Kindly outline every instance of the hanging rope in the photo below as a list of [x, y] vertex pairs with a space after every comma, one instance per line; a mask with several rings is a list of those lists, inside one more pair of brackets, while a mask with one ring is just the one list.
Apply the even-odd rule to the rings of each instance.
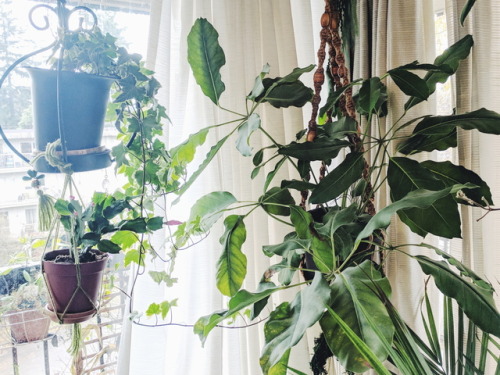
[[[326, 57], [326, 49], [328, 45], [328, 62], [329, 72], [332, 80], [333, 88], [336, 91], [350, 84], [349, 70], [346, 66], [344, 54], [342, 50], [342, 41], [339, 30], [341, 15], [341, 10], [338, 5], [332, 7], [329, 0], [325, 0], [325, 11], [321, 17], [320, 46], [317, 53], [318, 61], [318, 66], [314, 74], [314, 93], [312, 101], [312, 106], [311, 117], [308, 124], [307, 139], [308, 142], [313, 142], [317, 135], [317, 119], [320, 101], [321, 101], [321, 90], [325, 80], [325, 72], [324, 65]], [[349, 117], [356, 121], [356, 116], [355, 105], [352, 96], [352, 88], [347, 88], [339, 100], [339, 109], [345, 117]], [[376, 213], [373, 201], [373, 191], [370, 179], [369, 166], [365, 159], [362, 177], [366, 180], [366, 188], [363, 196], [367, 198], [366, 207], [366, 212], [372, 216]], [[351, 152], [365, 152], [360, 136], [361, 130], [359, 124], [357, 124], [357, 132], [348, 135]], [[305, 208], [308, 195], [308, 191], [301, 191], [301, 207]], [[326, 171], [326, 167], [323, 162], [320, 168], [320, 181], [325, 175]], [[327, 115], [329, 121], [333, 120], [331, 110]]]

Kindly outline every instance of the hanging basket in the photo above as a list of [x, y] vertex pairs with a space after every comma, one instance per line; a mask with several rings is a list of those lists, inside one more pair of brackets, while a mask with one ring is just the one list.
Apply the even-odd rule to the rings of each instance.
[[[50, 70], [28, 67], [26, 69], [32, 78], [32, 90], [33, 112], [36, 152], [44, 152], [48, 143], [52, 143], [59, 139], [64, 142], [67, 152], [67, 163], [71, 163], [72, 171], [77, 172], [101, 169], [107, 167], [111, 164], [110, 151], [101, 145], [106, 111], [111, 86], [115, 79], [90, 74]], [[34, 167], [37, 171], [47, 173], [59, 173], [59, 169], [50, 165], [43, 156], [34, 162]], [[58, 86], [60, 91], [59, 100], [61, 119], [58, 118]], [[61, 81], [57, 84], [58, 74]]]
[[[53, 321], [65, 324], [79, 323], [87, 320], [93, 317], [97, 312], [98, 301], [100, 294], [102, 277], [109, 255], [96, 250], [90, 250], [96, 255], [98, 260], [86, 263], [80, 263], [79, 267], [73, 263], [59, 262], [59, 258], [69, 256], [69, 249], [57, 250], [46, 253], [42, 261], [42, 270], [50, 296], [47, 311], [50, 317]], [[78, 287], [78, 272], [80, 272], [81, 285]]]
[[9, 325], [12, 341], [17, 344], [42, 340], [47, 337], [49, 329], [50, 319], [39, 310], [33, 309], [27, 309], [29, 310], [13, 311], [8, 312], [5, 316]]

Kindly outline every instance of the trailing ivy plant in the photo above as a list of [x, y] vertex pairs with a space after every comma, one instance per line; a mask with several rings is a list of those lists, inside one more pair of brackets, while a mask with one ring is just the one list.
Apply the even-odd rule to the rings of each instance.
[[[390, 242], [385, 235], [395, 214], [412, 231], [424, 237], [428, 234], [453, 239], [461, 235], [459, 205], [473, 205], [489, 211], [493, 203], [489, 187], [476, 173], [452, 162], [416, 161], [411, 155], [457, 147], [457, 128], [495, 135], [500, 134], [500, 114], [483, 108], [472, 112], [442, 116], [431, 115], [405, 121], [407, 111], [429, 97], [435, 90], [437, 83], [445, 81], [456, 72], [461, 61], [468, 56], [473, 45], [472, 36], [468, 35], [450, 47], [431, 64], [415, 62], [392, 69], [382, 76], [356, 81], [343, 87], [333, 85], [327, 102], [320, 112], [316, 137], [310, 138], [302, 131], [289, 144], [281, 144], [270, 136], [257, 111], [265, 103], [277, 108], [302, 106], [313, 98], [313, 92], [300, 81], [301, 75], [315, 67], [298, 68], [283, 77], [268, 78], [270, 67], [265, 65], [245, 99], [248, 110], [226, 125], [227, 133], [212, 147], [199, 167], [179, 190], [180, 195], [196, 180], [230, 137], [236, 137], [236, 146], [244, 158], [252, 156], [255, 167], [248, 178], [255, 178], [266, 164], [275, 166], [264, 180], [263, 193], [242, 213], [242, 205], [232, 193], [225, 191], [211, 192], [192, 205], [190, 218], [179, 227], [174, 237], [176, 246], [184, 246], [191, 237], [205, 235], [216, 221], [223, 219], [225, 230], [221, 238], [221, 255], [218, 263], [216, 284], [221, 293], [229, 298], [228, 308], [200, 318], [193, 329], [203, 342], [214, 328], [223, 321], [249, 309], [253, 320], [266, 308], [272, 310], [264, 326], [265, 344], [262, 350], [260, 365], [264, 374], [287, 374], [290, 352], [311, 325], [319, 323], [322, 333], [317, 342], [317, 350], [335, 356], [348, 371], [360, 373], [374, 368], [379, 374], [389, 374], [386, 359], [403, 374], [439, 374], [484, 373], [488, 344], [498, 345], [494, 337], [500, 337], [500, 316], [494, 303], [492, 285], [444, 251], [424, 243], [411, 245], [433, 250], [438, 260], [422, 255], [410, 255], [404, 250], [409, 246]], [[428, 337], [427, 341], [413, 332], [390, 301], [391, 287], [381, 265], [372, 260], [377, 253], [383, 260], [390, 251], [410, 256], [434, 282], [446, 300], [446, 356], [443, 356], [435, 321], [429, 304], [423, 317]], [[218, 42], [218, 33], [206, 19], [197, 19], [188, 36], [188, 59], [197, 82], [206, 96], [218, 107], [225, 87], [219, 71], [225, 63], [224, 51]], [[242, 289], [247, 271], [247, 261], [243, 249], [247, 233], [245, 221], [257, 208], [261, 208], [272, 218], [290, 229], [281, 243], [263, 246], [263, 254], [280, 260], [263, 272], [261, 282], [251, 291]], [[392, 125], [387, 133], [375, 139], [369, 136], [371, 127], [387, 113], [387, 80], [391, 80], [408, 97], [403, 116]], [[356, 119], [343, 114], [341, 104], [350, 88], [358, 90], [354, 100], [358, 116], [366, 119], [367, 127], [359, 131]], [[392, 203], [376, 212], [368, 213], [368, 207], [376, 192], [383, 187], [390, 190]], [[268, 299], [273, 294], [293, 287], [297, 292], [294, 298], [277, 306], [269, 306]], [[213, 126], [200, 130], [177, 148], [196, 149]], [[479, 336], [483, 346], [482, 355], [478, 360], [472, 349], [461, 344], [468, 323], [471, 346]], [[255, 132], [260, 132], [269, 139], [269, 145], [253, 153], [248, 141]], [[317, 205], [316, 209], [308, 211], [293, 199], [292, 190], [308, 191], [308, 203]], [[285, 163], [295, 168], [297, 179], [276, 181], [276, 173]], [[311, 165], [315, 162], [323, 163], [327, 173], [321, 179]], [[459, 309], [461, 331], [454, 330], [453, 305]], [[295, 276], [301, 270], [309, 287], [304, 288]], [[365, 155], [369, 150], [376, 155], [368, 169]], [[240, 214], [223, 215], [235, 207]], [[395, 156], [389, 152], [393, 143], [398, 152]], [[426, 73], [422, 79], [414, 71]]]

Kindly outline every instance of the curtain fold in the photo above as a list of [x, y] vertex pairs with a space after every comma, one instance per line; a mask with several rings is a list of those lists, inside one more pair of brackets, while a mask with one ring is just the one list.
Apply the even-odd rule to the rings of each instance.
[[[435, 59], [434, 36], [434, 14], [431, 2], [423, 0], [408, 2], [392, 2], [388, 0], [360, 0], [358, 4], [359, 34], [356, 44], [354, 78], [366, 78], [382, 75], [392, 68], [417, 60], [421, 62], [431, 62]], [[424, 277], [418, 266], [408, 256], [392, 252], [386, 260], [386, 271], [393, 288], [392, 300], [407, 322], [415, 328], [415, 324], [419, 317], [419, 308], [424, 288]], [[389, 115], [381, 120], [380, 132], [385, 133], [402, 114], [408, 97], [401, 92], [391, 80], [387, 78], [385, 82], [388, 87], [389, 99]], [[397, 219], [394, 219], [388, 238], [391, 244], [416, 243], [422, 242], [422, 238], [412, 232]], [[431, 99], [412, 108], [405, 119], [406, 122], [417, 117], [435, 112], [435, 102]], [[380, 188], [374, 200], [378, 209], [382, 208], [391, 202], [388, 191]], [[404, 249], [410, 253], [423, 253], [422, 249], [410, 248]], [[371, 136], [380, 137], [379, 131], [373, 126]], [[436, 241], [428, 236], [425, 242]], [[395, 150], [391, 150], [391, 154], [395, 156]]]
[[[457, 73], [453, 92], [454, 96], [454, 104], [458, 114], [484, 108], [500, 113], [500, 103], [497, 96], [500, 91], [500, 67], [497, 62], [500, 58], [500, 9], [496, 1], [486, 0], [476, 3], [463, 28], [458, 24], [457, 20], [466, 1], [462, 0], [454, 1], [446, 0], [446, 9], [450, 45], [468, 34], [473, 34], [474, 46], [468, 60], [462, 63]], [[485, 211], [464, 206], [461, 211], [463, 230], [463, 240], [453, 240], [451, 248], [452, 254], [474, 270], [492, 284], [498, 290], [498, 271], [500, 267], [500, 255], [497, 249], [500, 238], [500, 217], [497, 212], [492, 212], [483, 217]], [[497, 205], [500, 199], [500, 139], [496, 136], [458, 129], [458, 159], [461, 164], [479, 174], [491, 188], [493, 201]], [[494, 373], [496, 364], [490, 361], [486, 373]], [[497, 292], [494, 297], [497, 306], [500, 306], [500, 298]]]

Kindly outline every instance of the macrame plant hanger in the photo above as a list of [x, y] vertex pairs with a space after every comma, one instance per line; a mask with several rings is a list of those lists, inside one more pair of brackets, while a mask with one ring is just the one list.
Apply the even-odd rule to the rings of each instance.
[[[312, 101], [312, 111], [307, 130], [307, 141], [312, 143], [315, 139], [317, 134], [317, 119], [321, 97], [321, 90], [325, 80], [325, 71], [326, 49], [328, 45], [328, 59], [327, 68], [330, 76], [334, 91], [340, 90], [346, 86], [350, 85], [349, 71], [345, 62], [345, 58], [342, 48], [342, 40], [340, 35], [341, 11], [338, 1], [325, 0], [325, 10], [321, 18], [320, 45], [317, 53], [318, 61], [318, 66], [314, 74], [313, 80], [314, 84], [314, 93]], [[361, 138], [361, 129], [356, 120], [356, 112], [354, 102], [352, 95], [352, 87], [348, 87], [340, 97], [338, 103], [339, 108], [344, 116], [352, 118], [357, 124], [357, 132], [349, 134], [348, 138], [351, 144], [350, 148], [351, 152], [365, 152]], [[375, 210], [372, 185], [370, 181], [369, 166], [365, 159], [364, 161], [363, 178], [366, 182], [366, 186], [363, 196], [365, 200], [365, 211], [372, 216], [375, 214]], [[301, 191], [301, 206], [305, 208], [308, 195], [308, 191]], [[326, 170], [326, 165], [322, 162], [319, 178], [321, 179], [325, 176]], [[326, 113], [328, 122], [332, 121], [333, 111], [331, 110]]]

